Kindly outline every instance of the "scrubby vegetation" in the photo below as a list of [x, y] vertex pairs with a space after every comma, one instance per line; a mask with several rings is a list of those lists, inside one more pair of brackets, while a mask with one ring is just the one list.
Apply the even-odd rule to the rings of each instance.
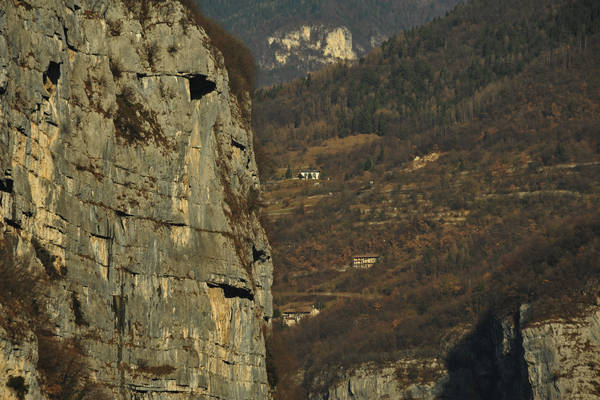
[[[102, 400], [110, 398], [105, 389], [88, 377], [90, 373], [85, 355], [76, 339], [65, 339], [54, 336], [51, 330], [53, 326], [47, 313], [47, 290], [52, 283], [51, 279], [58, 279], [61, 275], [46, 276], [37, 272], [35, 268], [30, 267], [31, 260], [15, 257], [13, 253], [17, 240], [10, 236], [0, 240], [0, 306], [2, 310], [0, 325], [7, 333], [9, 340], [18, 345], [26, 341], [38, 344], [38, 360], [37, 369], [40, 374], [45, 394], [51, 399], [87, 399]], [[18, 398], [24, 398], [29, 389], [22, 377], [10, 377], [7, 386], [14, 390]], [[39, 243], [35, 242], [34, 251], [41, 264], [53, 259]]]
[[44, 277], [31, 273], [24, 261], [14, 257], [13, 252], [14, 240], [10, 238], [0, 240], [0, 303], [2, 310], [0, 317], [0, 324], [7, 332], [11, 340], [17, 341], [25, 337], [26, 333], [32, 329], [32, 321], [44, 319], [43, 309], [44, 305], [42, 296], [44, 281]]
[[[190, 24], [194, 24], [203, 28], [208, 35], [212, 44], [221, 54], [226, 68], [228, 72], [230, 90], [238, 100], [245, 118], [250, 122], [250, 107], [248, 103], [249, 95], [254, 91], [255, 67], [254, 60], [249, 50], [240, 40], [228, 33], [217, 23], [211, 20], [204, 15], [193, 0], [179, 0], [187, 12], [186, 18], [181, 23], [185, 32]], [[130, 12], [136, 15], [144, 29], [152, 13], [152, 8], [161, 5], [161, 0], [140, 1], [136, 0], [122, 0]], [[152, 69], [159, 58], [159, 48], [156, 42], [144, 49], [146, 58]], [[117, 64], [111, 64], [111, 69], [116, 77], [120, 76], [120, 69]], [[167, 50], [170, 54], [174, 54], [177, 50], [176, 46], [169, 46]], [[110, 26], [111, 34], [115, 34], [118, 30], [113, 22]], [[222, 57], [215, 55], [215, 59], [219, 62]]]
[[[490, 312], [501, 315], [513, 314], [523, 302], [531, 303], [533, 319], [577, 316], [598, 294], [598, 258], [600, 251], [600, 186], [596, 178], [600, 172], [600, 146], [597, 133], [600, 128], [600, 7], [589, 0], [498, 3], [480, 0], [458, 7], [449, 16], [394, 38], [353, 67], [335, 66], [289, 85], [260, 91], [256, 108], [258, 136], [276, 164], [266, 195], [268, 223], [275, 265], [274, 298], [277, 307], [300, 300], [326, 303], [319, 317], [303, 320], [298, 328], [275, 327], [270, 343], [270, 380], [277, 383], [276, 399], [306, 398], [306, 394], [324, 389], [341, 371], [367, 361], [384, 362], [415, 354], [444, 357], [458, 338]], [[330, 175], [331, 181], [303, 182], [283, 179], [291, 162], [292, 171], [313, 164]], [[380, 261], [368, 271], [345, 270], [353, 254], [380, 253]], [[338, 299], [329, 293], [344, 293]]]
[[116, 97], [117, 109], [116, 115], [114, 121], [116, 135], [129, 144], [135, 144], [152, 142], [156, 145], [165, 148], [169, 148], [170, 144], [164, 135], [154, 112], [146, 108], [137, 99], [135, 91], [131, 86], [125, 86]]
[[[508, 79], [520, 73], [534, 60], [567, 68], [577, 52], [593, 44], [593, 35], [599, 32], [598, 5], [591, 1], [564, 2], [547, 0], [541, 3], [536, 1], [502, 3], [472, 2], [459, 6], [455, 12], [426, 26], [403, 33], [387, 42], [363, 59], [360, 66], [335, 65], [289, 85], [263, 89], [257, 93], [255, 124], [261, 140], [272, 154], [282, 156], [287, 152], [313, 146], [333, 137], [372, 133], [395, 140], [386, 142], [395, 146], [382, 154], [383, 161], [406, 162], [412, 155], [429, 153], [435, 145], [453, 148], [457, 139], [449, 129], [454, 126], [471, 121], [490, 112], [487, 106], [498, 101], [518, 101], [529, 94], [520, 89], [528, 89], [518, 81], [518, 91], [514, 93]], [[378, 154], [366, 153], [359, 160], [363, 166], [368, 157], [376, 158]], [[546, 101], [543, 112], [551, 114], [551, 102]], [[331, 172], [341, 173], [339, 166]]]
[[254, 90], [256, 69], [253, 57], [250, 51], [241, 41], [225, 31], [219, 24], [211, 20], [204, 15], [193, 0], [180, 0], [187, 7], [191, 21], [204, 28], [209, 36], [214, 46], [222, 53], [229, 75], [229, 83], [231, 91], [235, 95], [242, 106], [245, 107], [247, 102], [245, 96], [251, 94]]

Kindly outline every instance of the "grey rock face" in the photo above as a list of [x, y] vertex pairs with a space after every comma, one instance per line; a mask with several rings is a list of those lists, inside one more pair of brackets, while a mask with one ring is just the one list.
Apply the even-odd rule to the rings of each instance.
[[534, 400], [549, 399], [600, 399], [600, 307], [594, 307], [585, 316], [571, 320], [565, 320], [561, 319], [533, 324], [524, 328], [522, 334], [525, 353], [524, 357], [527, 364], [528, 374]]
[[365, 365], [349, 373], [340, 381], [331, 387], [325, 395], [314, 396], [319, 399], [339, 400], [412, 399], [495, 399], [502, 400], [527, 399], [536, 400], [559, 399], [600, 399], [600, 307], [594, 305], [583, 316], [573, 319], [555, 319], [528, 324], [528, 306], [522, 306], [518, 316], [500, 319], [492, 317], [463, 339], [449, 354], [445, 365], [436, 360], [418, 359], [407, 359], [391, 365], [380, 367]]
[[328, 393], [323, 396], [315, 396], [315, 398], [332, 400], [379, 399], [419, 399], [434, 400], [440, 395], [447, 380], [444, 369], [436, 359], [405, 359], [383, 367], [378, 367], [374, 365], [365, 365], [353, 371], [340, 382], [328, 390]]
[[[263, 229], [247, 203], [250, 192], [259, 189], [251, 131], [236, 100], [229, 92], [227, 72], [204, 31], [190, 22], [186, 10], [175, 0], [158, 2], [147, 10], [138, 3], [131, 8], [116, 0], [6, 0], [0, 8], [0, 177], [8, 173], [0, 192], [0, 232], [19, 236], [18, 254], [31, 253], [33, 240], [56, 258], [52, 267], [63, 277], [52, 287], [51, 315], [58, 337], [79, 339], [89, 357], [95, 379], [122, 399], [264, 399], [270, 397], [266, 374], [263, 329], [272, 315], [271, 293], [272, 265], [269, 257], [255, 257], [256, 251], [269, 255], [271, 251]], [[16, 362], [29, 385], [28, 399], [42, 398], [33, 368], [36, 357], [35, 343], [26, 341], [18, 354], [0, 342], [0, 388]], [[77, 319], [72, 299], [79, 301]], [[161, 368], [165, 373], [147, 373]]]

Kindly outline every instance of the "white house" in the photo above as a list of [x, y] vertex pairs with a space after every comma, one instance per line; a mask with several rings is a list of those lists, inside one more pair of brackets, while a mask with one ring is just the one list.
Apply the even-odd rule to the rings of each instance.
[[299, 172], [298, 177], [300, 179], [312, 179], [319, 180], [320, 172], [319, 170], [311, 169], [304, 169]]

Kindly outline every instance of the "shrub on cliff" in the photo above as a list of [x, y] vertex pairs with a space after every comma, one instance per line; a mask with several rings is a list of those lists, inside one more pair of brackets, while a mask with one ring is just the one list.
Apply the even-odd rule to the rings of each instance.
[[[179, 0], [187, 11], [187, 20], [182, 22], [185, 30], [190, 23], [201, 26], [208, 35], [214, 47], [222, 53], [229, 76], [229, 84], [231, 92], [236, 96], [240, 105], [244, 106], [244, 93], [250, 94], [254, 91], [256, 68], [251, 52], [242, 42], [224, 30], [220, 25], [203, 15], [194, 0]], [[124, 0], [124, 4], [130, 11], [135, 13], [143, 28], [150, 15], [150, 7], [161, 2], [158, 0], [149, 0], [141, 2], [137, 0]]]
[[251, 52], [241, 41], [225, 31], [220, 25], [203, 15], [196, 4], [193, 0], [180, 0], [188, 11], [190, 20], [205, 29], [213, 44], [223, 55], [230, 79], [229, 83], [232, 93], [237, 97], [241, 104], [243, 104], [243, 97], [246, 92], [250, 94], [254, 91], [256, 68]]
[[0, 244], [0, 304], [3, 310], [0, 320], [0, 325], [5, 329], [11, 340], [17, 341], [23, 338], [26, 332], [30, 330], [32, 321], [41, 319], [40, 311], [42, 307], [40, 303], [42, 284], [42, 277], [28, 270], [24, 261], [14, 257], [12, 250], [13, 244], [11, 239], [1, 239]]
[[[0, 325], [6, 332], [9, 340], [16, 344], [31, 340], [34, 334], [37, 340], [39, 360], [36, 367], [40, 375], [44, 393], [50, 399], [82, 399], [107, 400], [111, 398], [105, 389], [90, 379], [90, 370], [84, 353], [78, 341], [74, 339], [62, 339], [53, 335], [51, 331], [53, 325], [46, 311], [46, 296], [43, 288], [53, 282], [43, 275], [28, 267], [28, 260], [14, 256], [13, 249], [16, 245], [15, 239], [10, 237], [0, 239], [0, 306], [2, 311], [0, 315]], [[8, 385], [21, 399], [29, 390], [22, 377], [14, 377], [9, 380]], [[41, 263], [39, 248], [32, 251]], [[61, 275], [56, 275], [53, 279], [58, 279]], [[45, 254], [41, 259], [47, 259]]]

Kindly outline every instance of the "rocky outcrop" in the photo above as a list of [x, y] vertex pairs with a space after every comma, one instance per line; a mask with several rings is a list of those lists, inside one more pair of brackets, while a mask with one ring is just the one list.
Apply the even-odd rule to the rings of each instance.
[[[269, 245], [251, 204], [259, 187], [249, 124], [243, 117], [244, 106], [231, 95], [221, 54], [210, 46], [210, 39], [178, 1], [148, 2], [102, 0], [6, 0], [0, 8], [0, 237], [16, 237], [15, 255], [33, 259], [32, 267], [52, 276], [47, 312], [56, 341], [77, 340], [87, 356], [91, 378], [120, 399], [264, 399], [270, 397], [265, 366], [264, 328], [272, 315], [271, 294], [272, 268]], [[33, 333], [14, 344], [0, 332], [0, 387], [15, 396], [15, 389], [5, 389], [10, 376], [23, 377], [27, 399], [43, 398], [41, 377], [36, 373], [37, 347]]]
[[531, 324], [522, 330], [524, 354], [533, 399], [565, 399], [569, 398], [586, 399], [600, 399], [600, 307], [594, 307], [585, 317], [571, 319], [560, 319]]
[[536, 400], [557, 399], [600, 399], [600, 306], [593, 306], [582, 316], [575, 318], [560, 318], [529, 323], [529, 306], [522, 306], [518, 316], [499, 319], [491, 316], [480, 324], [450, 351], [445, 366], [435, 360], [421, 359], [405, 360], [383, 367], [366, 365], [349, 373], [329, 389], [327, 393], [313, 398], [333, 400], [402, 399], [495, 399], [499, 400], [528, 399]]
[[260, 68], [267, 73], [271, 73], [277, 70], [296, 69], [303, 71], [313, 71], [335, 62], [356, 60], [357, 56], [353, 48], [352, 35], [349, 29], [344, 26], [334, 27], [304, 25], [295, 29], [281, 30], [276, 32], [267, 38], [267, 50], [261, 57], [259, 61]]
[[359, 399], [423, 399], [432, 400], [442, 393], [447, 377], [445, 370], [437, 359], [405, 359], [383, 367], [370, 364], [354, 370], [335, 385], [329, 389], [325, 395], [314, 396], [315, 399], [342, 400]]

